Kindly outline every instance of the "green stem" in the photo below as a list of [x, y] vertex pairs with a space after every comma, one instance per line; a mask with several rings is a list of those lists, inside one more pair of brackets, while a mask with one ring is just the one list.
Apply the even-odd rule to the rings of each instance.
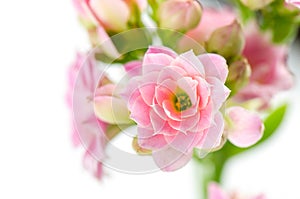
[[226, 156], [221, 151], [221, 154], [219, 150], [219, 152], [212, 153], [203, 159], [199, 159], [196, 155], [194, 157], [196, 164], [197, 174], [196, 176], [199, 182], [197, 189], [201, 187], [200, 191], [201, 191], [199, 199], [206, 199], [208, 196], [207, 190], [209, 183], [214, 182], [221, 183], [223, 170], [227, 160]]

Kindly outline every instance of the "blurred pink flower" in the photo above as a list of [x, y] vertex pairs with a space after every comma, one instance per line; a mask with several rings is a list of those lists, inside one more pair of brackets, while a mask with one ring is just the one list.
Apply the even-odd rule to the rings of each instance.
[[269, 103], [271, 98], [280, 91], [286, 90], [292, 87], [293, 83], [293, 78], [286, 65], [288, 49], [286, 45], [277, 45], [272, 43], [271, 39], [267, 35], [260, 32], [256, 24], [252, 23], [252, 24], [248, 26], [245, 32], [246, 40], [245, 47], [243, 51], [243, 55], [247, 58], [251, 68], [251, 72], [250, 81], [248, 85], [238, 92], [235, 98], [240, 101], [244, 101], [252, 99], [258, 99], [262, 101], [263, 107], [266, 107]]
[[225, 131], [230, 142], [239, 147], [248, 147], [254, 144], [261, 139], [262, 135], [263, 135], [264, 127], [263, 123], [258, 114], [255, 113], [245, 109], [241, 107], [235, 106], [236, 107], [231, 107], [226, 109], [226, 116], [227, 120]]
[[78, 53], [76, 58], [69, 70], [69, 85], [67, 93], [67, 102], [72, 112], [73, 127], [72, 125], [73, 133], [72, 134], [73, 143], [77, 146], [81, 144], [85, 147], [86, 152], [83, 158], [84, 165], [96, 178], [101, 178], [102, 174], [102, 165], [100, 161], [105, 157], [105, 147], [106, 141], [105, 132], [108, 124], [96, 118], [93, 109], [93, 99], [94, 91], [98, 84], [97, 70], [95, 60], [92, 59], [92, 56], [87, 56], [87, 55]]
[[230, 194], [225, 193], [218, 185], [219, 184], [214, 183], [210, 183], [208, 187], [208, 199], [266, 199], [266, 197], [262, 194], [256, 196], [248, 197], [242, 196], [239, 194], [235, 192], [234, 192]]
[[178, 55], [170, 49], [162, 47], [150, 47], [144, 57], [140, 76], [135, 77], [131, 79], [125, 94], [128, 101], [128, 107], [131, 112], [131, 118], [138, 124], [138, 143], [142, 148], [153, 150], [153, 157], [157, 165], [163, 170], [168, 171], [175, 170], [183, 166], [190, 160], [194, 147], [209, 150], [220, 143], [222, 134], [224, 129], [224, 123], [222, 115], [219, 110], [228, 96], [230, 91], [224, 84], [227, 76], [228, 70], [225, 59], [219, 55], [213, 54], [204, 54], [197, 56], [191, 51]]
[[285, 0], [286, 3], [291, 4], [299, 8], [300, 10], [300, 0]]

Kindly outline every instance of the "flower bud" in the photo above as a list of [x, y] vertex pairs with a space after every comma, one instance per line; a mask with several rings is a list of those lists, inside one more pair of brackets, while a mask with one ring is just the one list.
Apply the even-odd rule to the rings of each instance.
[[253, 10], [257, 10], [262, 8], [268, 5], [274, 1], [275, 0], [241, 0], [241, 3], [245, 5], [247, 7]]
[[200, 21], [202, 13], [202, 9], [200, 4], [197, 1], [193, 0], [169, 0], [160, 4], [158, 12], [158, 19], [159, 27], [164, 28], [172, 29], [183, 32], [187, 31], [196, 27]]
[[115, 85], [111, 84], [107, 84], [97, 89], [95, 95], [94, 101], [94, 105], [95, 115], [101, 120], [107, 123], [112, 124], [127, 124], [132, 123], [132, 121], [129, 116], [129, 112], [127, 108], [126, 104], [119, 96], [115, 94]]
[[229, 71], [227, 79], [226, 84], [231, 90], [231, 94], [233, 95], [239, 90], [244, 87], [248, 83], [251, 73], [251, 69], [247, 59], [243, 58], [241, 58], [241, 59], [234, 62], [229, 66]]
[[212, 52], [217, 53], [228, 59], [240, 54], [244, 48], [245, 40], [240, 24], [236, 21], [233, 22], [233, 23], [227, 26], [222, 27], [214, 31], [211, 36], [207, 43], [207, 48], [208, 52]]
[[127, 5], [124, 1], [120, 0], [90, 0], [89, 2], [89, 6], [91, 10], [95, 16], [97, 21], [103, 23], [101, 24], [105, 26], [105, 28], [112, 31], [119, 32], [127, 29], [127, 23], [129, 19], [130, 15], [130, 11]]

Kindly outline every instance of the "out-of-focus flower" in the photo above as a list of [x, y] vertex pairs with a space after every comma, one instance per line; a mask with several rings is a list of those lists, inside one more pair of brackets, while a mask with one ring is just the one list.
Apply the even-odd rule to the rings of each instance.
[[242, 3], [243, 4], [249, 8], [253, 10], [257, 10], [262, 8], [268, 5], [274, 1], [275, 0], [240, 0]]
[[[69, 86], [67, 94], [67, 101], [69, 105], [72, 110], [73, 122], [73, 134], [72, 138], [75, 145], [83, 144], [85, 146], [86, 150], [83, 160], [84, 166], [95, 176], [100, 179], [102, 175], [102, 168], [100, 160], [104, 158], [105, 141], [105, 137], [104, 132], [107, 128], [107, 124], [97, 119], [94, 114], [93, 109], [88, 106], [92, 106], [94, 89], [97, 85], [98, 80], [96, 76], [96, 64], [94, 60], [84, 54], [78, 53], [75, 61], [72, 65], [69, 70]], [[73, 113], [75, 105], [78, 117], [76, 119]], [[77, 94], [79, 97], [73, 95]], [[76, 88], [76, 93], [74, 90]]]
[[285, 2], [299, 8], [300, 10], [300, 0], [285, 0]]
[[98, 25], [103, 27], [106, 31], [111, 32], [115, 32], [115, 33], [123, 31], [129, 29], [128, 25], [130, 18], [137, 13], [135, 9], [138, 9], [140, 13], [146, 6], [146, 0], [74, 0], [76, 7], [80, 7], [79, 11], [82, 12]]
[[276, 45], [272, 43], [271, 39], [267, 35], [260, 32], [256, 24], [252, 24], [247, 28], [246, 35], [246, 42], [245, 47], [242, 54], [248, 61], [250, 65], [251, 69], [251, 73], [250, 80], [249, 84], [238, 92], [234, 99], [241, 101], [245, 101], [253, 99], [260, 99], [265, 108], [269, 104], [270, 100], [274, 95], [280, 91], [286, 90], [292, 87], [293, 83], [293, 78], [286, 65], [288, 49], [286, 45]]
[[224, 84], [227, 76], [228, 70], [225, 59], [219, 55], [213, 54], [204, 54], [197, 56], [191, 51], [178, 55], [170, 49], [162, 47], [150, 47], [144, 57], [140, 76], [134, 77], [130, 81], [127, 89], [125, 95], [128, 100], [128, 107], [131, 112], [131, 118], [138, 124], [138, 144], [143, 148], [148, 149], [153, 151], [152, 155], [157, 165], [163, 170], [168, 171], [175, 170], [183, 166], [190, 160], [194, 147], [209, 150], [220, 143], [224, 127], [224, 121], [222, 115], [219, 110], [228, 96], [230, 91]]
[[103, 74], [100, 78], [97, 75], [101, 74], [92, 55], [90, 56], [84, 54], [78, 53], [76, 59], [69, 70], [69, 87], [67, 93], [67, 103], [72, 111], [73, 127], [72, 125], [73, 133], [72, 138], [75, 145], [82, 144], [86, 150], [83, 159], [84, 167], [88, 169], [94, 176], [100, 179], [102, 175], [102, 165], [101, 161], [105, 158], [105, 149], [107, 141], [115, 134], [119, 132], [113, 126], [97, 118], [94, 112], [94, 93], [96, 88], [101, 88], [112, 82]]
[[239, 193], [235, 192], [228, 194], [221, 189], [218, 185], [219, 184], [214, 183], [210, 183], [208, 187], [208, 199], [266, 199], [266, 197], [262, 194], [255, 196], [249, 197], [240, 195]]
[[226, 129], [226, 135], [230, 142], [239, 147], [248, 147], [254, 144], [261, 139], [262, 135], [263, 135], [264, 127], [263, 123], [259, 116], [255, 113], [247, 110], [241, 107], [235, 106], [237, 107], [231, 107], [227, 109], [226, 110], [226, 115], [227, 121], [225, 129]]
[[235, 21], [229, 25], [217, 29], [211, 34], [210, 38], [207, 43], [207, 48], [208, 52], [212, 52], [217, 53], [221, 55], [227, 59], [229, 59], [238, 55], [241, 53], [244, 47], [244, 37], [241, 26], [237, 21]]
[[196, 27], [198, 24], [201, 18], [202, 10], [201, 6], [199, 2], [195, 0], [168, 0], [160, 4], [158, 11], [158, 16], [159, 27], [172, 29], [175, 30], [184, 32]]

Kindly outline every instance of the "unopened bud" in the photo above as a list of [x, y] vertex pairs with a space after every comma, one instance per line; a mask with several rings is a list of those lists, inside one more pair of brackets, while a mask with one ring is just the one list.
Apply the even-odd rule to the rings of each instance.
[[242, 58], [238, 60], [229, 65], [229, 71], [227, 79], [226, 84], [231, 91], [231, 95], [233, 95], [239, 90], [245, 86], [246, 86], [249, 80], [251, 74], [251, 70], [250, 65], [247, 60], [248, 59]]
[[240, 24], [236, 21], [233, 22], [233, 23], [227, 26], [222, 27], [214, 31], [211, 36], [207, 43], [207, 48], [208, 52], [212, 52], [217, 53], [221, 55], [227, 59], [230, 58], [240, 55], [244, 47], [245, 41], [245, 40]]
[[168, 0], [160, 4], [160, 6], [158, 12], [158, 22], [160, 27], [162, 28], [166, 28], [175, 30], [183, 32], [187, 31], [196, 27], [200, 21], [202, 13], [202, 9], [201, 6], [198, 1], [192, 0]]

